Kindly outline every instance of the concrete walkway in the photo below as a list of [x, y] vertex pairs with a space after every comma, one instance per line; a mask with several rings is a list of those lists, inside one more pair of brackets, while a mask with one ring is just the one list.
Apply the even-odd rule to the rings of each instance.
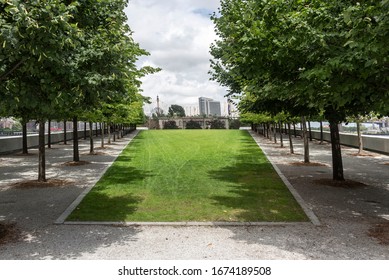
[[69, 184], [60, 187], [36, 188], [14, 188], [10, 184], [23, 180], [34, 180], [37, 175], [37, 151], [32, 149], [33, 156], [10, 155], [0, 157], [0, 221], [15, 222], [23, 237], [21, 240], [0, 245], [0, 259], [385, 259], [389, 259], [389, 248], [367, 234], [377, 223], [389, 223], [389, 156], [371, 153], [370, 157], [358, 157], [351, 155], [357, 150], [348, 148], [343, 149], [345, 177], [366, 184], [357, 188], [333, 187], [321, 184], [319, 179], [331, 178], [330, 156], [330, 144], [320, 145], [316, 142], [311, 143], [311, 160], [319, 164], [311, 166], [303, 166], [293, 163], [302, 161], [302, 144], [300, 139], [294, 140], [297, 155], [290, 155], [288, 148], [279, 148], [279, 144], [275, 144], [259, 136], [255, 136], [263, 149], [291, 183], [298, 193], [319, 218], [321, 227], [309, 223], [271, 226], [126, 226], [82, 225], [55, 225], [54, 223], [75, 199], [87, 188], [94, 184], [129, 141], [130, 135], [110, 145], [98, 155], [87, 155], [88, 143], [81, 141], [81, 159], [92, 163], [81, 166], [64, 166], [64, 162], [71, 161], [72, 153], [71, 145], [54, 145], [53, 149], [47, 150], [47, 162], [48, 178], [67, 179]]

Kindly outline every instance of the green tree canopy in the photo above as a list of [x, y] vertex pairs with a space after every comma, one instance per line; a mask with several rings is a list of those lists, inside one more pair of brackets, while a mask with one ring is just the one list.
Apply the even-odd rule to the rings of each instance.
[[186, 116], [184, 108], [182, 106], [174, 104], [175, 105], [171, 105], [168, 110], [168, 116], [173, 117], [175, 116], [180, 117], [184, 117]]
[[244, 99], [240, 106], [246, 112], [277, 114], [282, 111], [293, 115], [317, 115], [322, 112], [330, 123], [333, 149], [333, 161], [334, 179], [343, 180], [343, 174], [337, 125], [352, 113], [365, 114], [371, 111], [388, 112], [388, 102], [382, 102], [388, 99], [388, 40], [389, 36], [388, 13], [389, 1], [364, 1], [356, 2], [331, 0], [327, 1], [288, 1], [222, 0], [220, 12], [212, 17], [219, 38], [211, 48], [211, 53], [214, 58], [211, 64], [213, 79], [228, 87], [231, 94], [244, 94]]

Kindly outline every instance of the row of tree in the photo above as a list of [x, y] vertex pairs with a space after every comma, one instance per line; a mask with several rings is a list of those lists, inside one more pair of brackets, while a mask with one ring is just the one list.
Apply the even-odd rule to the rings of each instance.
[[389, 48], [389, 0], [346, 1], [340, 0], [294, 0], [282, 1], [278, 0], [256, 1], [222, 0], [220, 10], [212, 16], [216, 32], [219, 38], [211, 47], [211, 53], [214, 58], [211, 63], [212, 78], [228, 88], [230, 97], [240, 97], [240, 110], [247, 113], [266, 114], [273, 117], [280, 113], [293, 117], [298, 116], [303, 117], [301, 123], [305, 125], [305, 117], [324, 117], [330, 124], [333, 165], [333, 180], [344, 180], [338, 125], [349, 116], [363, 116], [372, 112], [383, 115], [389, 115]]
[[[138, 69], [135, 64], [139, 56], [149, 54], [133, 41], [124, 10], [127, 0], [102, 0], [98, 1], [86, 0], [39, 0], [31, 1], [9, 0], [0, 0], [0, 101], [0, 115], [19, 117], [25, 123], [29, 120], [35, 120], [40, 124], [39, 163], [38, 181], [46, 181], [45, 160], [44, 125], [47, 120], [54, 119], [60, 120], [72, 119], [75, 124], [80, 119], [90, 122], [131, 123], [143, 115], [142, 106], [145, 99], [140, 93], [140, 77], [158, 70], [150, 67]], [[74, 159], [78, 160], [77, 128], [74, 130]]]

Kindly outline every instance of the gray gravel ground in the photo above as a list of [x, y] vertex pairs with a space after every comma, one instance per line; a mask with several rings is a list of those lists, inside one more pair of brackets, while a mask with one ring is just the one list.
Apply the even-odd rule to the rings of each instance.
[[83, 191], [87, 187], [94, 184], [104, 170], [116, 157], [128, 142], [128, 137], [107, 146], [103, 155], [87, 156], [88, 142], [81, 142], [82, 159], [92, 163], [81, 166], [63, 166], [63, 162], [70, 161], [72, 153], [70, 145], [55, 145], [47, 154], [48, 177], [72, 180], [72, 184], [62, 187], [21, 189], [10, 187], [10, 184], [22, 180], [30, 180], [36, 178], [37, 168], [37, 155], [25, 157], [17, 155], [0, 156], [0, 221], [15, 222], [22, 234], [22, 240], [0, 245], [0, 259], [143, 259], [184, 259], [333, 259], [389, 259], [389, 246], [380, 244], [377, 240], [368, 235], [369, 229], [378, 223], [389, 222], [389, 156], [371, 153], [372, 157], [358, 157], [350, 155], [357, 150], [345, 147], [343, 152], [346, 177], [367, 184], [363, 187], [348, 189], [317, 184], [315, 180], [321, 178], [331, 178], [330, 157], [330, 148], [329, 144], [319, 145], [316, 141], [311, 144], [311, 161], [327, 164], [323, 166], [296, 166], [289, 163], [302, 160], [301, 140], [296, 139], [295, 148], [298, 155], [290, 155], [287, 148], [281, 148], [265, 139], [258, 137], [262, 147], [318, 217], [323, 225], [317, 226], [308, 223], [279, 226], [132, 226], [72, 225], [55, 225], [54, 222]]

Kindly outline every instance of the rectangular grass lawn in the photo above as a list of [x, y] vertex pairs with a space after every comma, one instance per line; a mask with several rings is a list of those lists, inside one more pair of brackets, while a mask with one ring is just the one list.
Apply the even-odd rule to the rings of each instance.
[[88, 194], [74, 212], [69, 216], [68, 220], [89, 221], [143, 221], [152, 222], [195, 221], [238, 221], [249, 222], [272, 221], [308, 221], [307, 217], [247, 131], [231, 130], [152, 130], [141, 131], [125, 149], [97, 184]]

